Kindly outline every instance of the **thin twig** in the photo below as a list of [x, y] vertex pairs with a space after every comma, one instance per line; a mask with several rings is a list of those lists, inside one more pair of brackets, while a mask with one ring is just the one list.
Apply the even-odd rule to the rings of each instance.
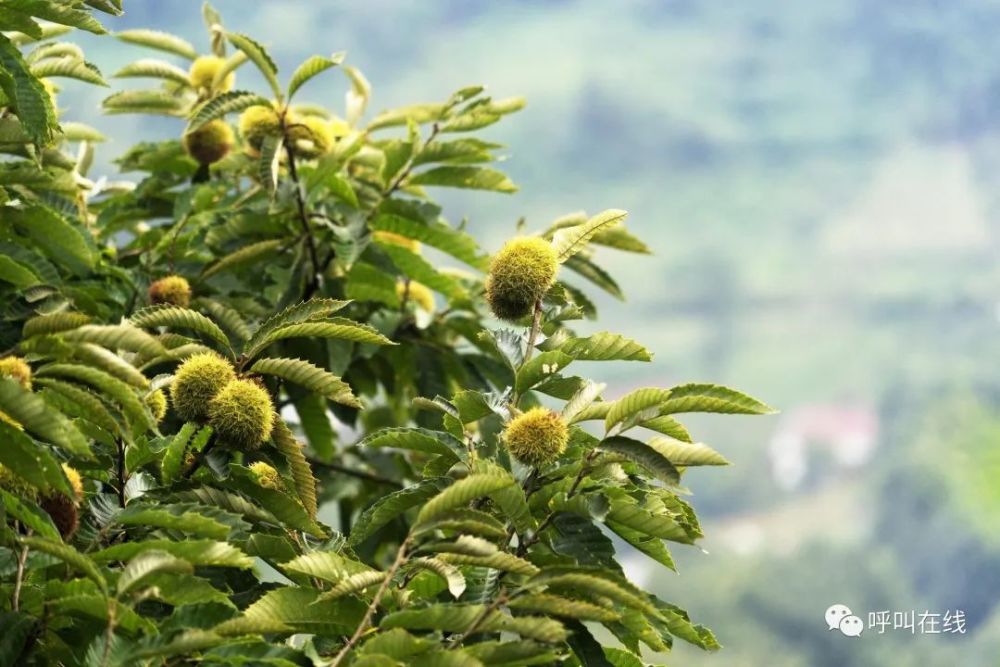
[[12, 607], [13, 611], [19, 611], [19, 601], [20, 593], [22, 588], [26, 561], [29, 549], [27, 545], [24, 545], [18, 557], [15, 583], [12, 596]]
[[404, 485], [400, 482], [389, 478], [365, 471], [335, 463], [330, 463], [318, 461], [310, 458], [309, 462], [312, 467], [322, 469], [329, 469], [344, 474], [387, 486], [391, 486], [402, 489]]
[[125, 457], [125, 447], [123, 441], [119, 440], [117, 443], [118, 449], [117, 466], [118, 496], [120, 507], [125, 509], [126, 503], [126, 499], [125, 488], [126, 484]]
[[370, 627], [372, 619], [394, 576], [406, 561], [408, 548], [413, 537], [409, 534], [400, 546], [393, 563], [386, 572], [385, 577], [376, 593], [363, 618], [353, 634], [330, 664], [330, 667], [337, 667], [347, 654], [351, 650]]
[[521, 368], [530, 360], [534, 352], [541, 326], [542, 306], [541, 299], [538, 299], [535, 303], [533, 310], [533, 314], [532, 325], [530, 331], [524, 358], [521, 364]]
[[304, 191], [300, 181], [294, 154], [287, 130], [286, 117], [283, 113], [281, 119], [283, 135], [283, 142], [288, 161], [289, 175], [294, 185], [295, 195], [300, 224], [303, 232], [312, 268], [312, 272], [303, 297], [307, 300], [316, 292], [320, 285], [322, 271], [315, 242], [313, 237], [306, 207]]

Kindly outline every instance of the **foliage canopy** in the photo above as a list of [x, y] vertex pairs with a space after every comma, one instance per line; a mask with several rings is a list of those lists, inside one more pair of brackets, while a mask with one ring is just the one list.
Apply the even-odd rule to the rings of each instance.
[[[504, 173], [489, 166], [500, 148], [477, 134], [523, 106], [522, 100], [493, 100], [479, 85], [460, 89], [445, 101], [384, 111], [363, 122], [372, 87], [340, 54], [310, 57], [284, 80], [261, 42], [226, 29], [214, 8], [205, 6], [209, 53], [162, 31], [132, 29], [115, 37], [158, 53], [122, 68], [115, 77], [153, 79], [158, 86], [114, 92], [103, 101], [106, 113], [166, 114], [183, 120], [176, 140], [136, 145], [116, 162], [134, 181], [92, 180], [88, 173], [100, 132], [59, 117], [53, 77], [107, 86], [103, 74], [61, 35], [70, 28], [103, 32], [91, 9], [119, 14], [119, 2], [8, 1], [0, 11], [0, 151], [0, 357], [0, 627], [0, 663], [89, 665], [244, 664], [307, 665], [641, 665], [640, 645], [664, 652], [676, 637], [714, 651], [716, 638], [681, 609], [629, 583], [615, 549], [633, 548], [666, 567], [674, 567], [665, 541], [691, 545], [702, 533], [680, 483], [686, 467], [727, 463], [719, 453], [693, 439], [675, 415], [691, 412], [764, 414], [771, 408], [737, 391], [708, 383], [641, 389], [605, 401], [605, 386], [575, 373], [583, 361], [651, 361], [647, 349], [616, 332], [577, 336], [571, 323], [597, 314], [580, 281], [619, 297], [620, 288], [595, 258], [600, 248], [649, 252], [624, 226], [624, 211], [569, 215], [489, 256], [465, 227], [448, 224], [428, 192], [445, 186], [506, 193], [517, 189]], [[343, 113], [293, 102], [302, 86], [339, 69], [348, 76]], [[256, 67], [268, 86], [262, 93], [239, 88], [240, 67]], [[601, 624], [624, 648], [601, 647], [591, 632]]]

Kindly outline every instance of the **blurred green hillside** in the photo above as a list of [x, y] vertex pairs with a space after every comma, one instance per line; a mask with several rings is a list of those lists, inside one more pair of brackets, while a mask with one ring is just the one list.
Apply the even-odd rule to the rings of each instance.
[[[998, 203], [1000, 148], [1000, 2], [832, 0], [814, 3], [660, 1], [361, 2], [216, 2], [229, 27], [261, 36], [286, 71], [309, 53], [343, 50], [374, 84], [374, 112], [428, 95], [442, 97], [463, 84], [487, 82], [496, 96], [527, 96], [529, 108], [493, 133], [512, 156], [505, 166], [522, 190], [483, 209], [459, 194], [445, 197], [446, 211], [501, 242], [524, 214], [531, 229], [574, 209], [623, 208], [656, 254], [612, 267], [629, 299], [601, 304], [609, 321], [658, 352], [655, 362], [643, 368], [619, 367], [611, 385], [618, 394], [640, 385], [709, 378], [751, 390], [785, 412], [773, 420], [694, 424], [735, 466], [693, 479], [696, 506], [707, 513], [707, 555], [695, 549], [677, 555], [681, 574], [659, 584], [717, 630], [727, 650], [709, 657], [680, 646], [670, 664], [743, 665], [988, 665], [1000, 649], [1000, 544], [998, 381], [1000, 294]], [[843, 466], [823, 441], [839, 424], [805, 427], [810, 466], [805, 482], [788, 491], [775, 479], [768, 448], [777, 431], [818, 406], [832, 413], [858, 405], [879, 421], [872, 450], [863, 465]], [[836, 601], [862, 610], [964, 608], [969, 615], [969, 634], [953, 637], [866, 633], [857, 641], [826, 630], [822, 612]], [[132, 138], [179, 135], [181, 122], [99, 116], [101, 93], [68, 84], [63, 98], [72, 117]], [[197, 1], [131, 3], [113, 29], [157, 26], [206, 45]], [[89, 57], [109, 73], [138, 54], [130, 46], [81, 36]], [[309, 90], [316, 101], [338, 102], [347, 87], [333, 76]], [[122, 143], [101, 148], [107, 173]], [[257, 84], [248, 68], [240, 72], [240, 88]]]

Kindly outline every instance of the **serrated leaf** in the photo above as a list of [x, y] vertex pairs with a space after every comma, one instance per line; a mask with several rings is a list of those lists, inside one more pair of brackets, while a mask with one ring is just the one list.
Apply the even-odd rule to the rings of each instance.
[[73, 346], [73, 355], [74, 359], [86, 365], [92, 366], [102, 370], [134, 387], [141, 389], [147, 388], [149, 383], [145, 376], [133, 365], [114, 352], [92, 343], [79, 343]]
[[469, 565], [479, 567], [485, 567], [527, 576], [537, 574], [540, 570], [528, 561], [507, 552], [499, 552], [486, 556], [476, 556], [454, 553], [440, 553], [439, 558], [447, 562], [458, 565]]
[[670, 397], [671, 393], [669, 389], [649, 388], [640, 388], [610, 403], [605, 418], [605, 428], [609, 431], [616, 425], [634, 415], [639, 415], [652, 408], [656, 408]]
[[689, 443], [693, 441], [685, 426], [669, 415], [662, 415], [638, 423], [639, 426], [653, 430], [680, 441]]
[[185, 506], [173, 507], [169, 505], [153, 506], [132, 503], [115, 517], [114, 522], [121, 525], [165, 529], [217, 540], [225, 540], [229, 535], [230, 527], [212, 518], [190, 510]]
[[317, 508], [317, 498], [316, 481], [311, 468], [303, 452], [303, 445], [296, 439], [280, 417], [276, 421], [272, 436], [272, 441], [277, 449], [286, 460], [293, 477], [296, 493], [300, 501], [312, 518], [316, 518]]
[[648, 614], [657, 614], [656, 607], [644, 597], [641, 591], [612, 575], [599, 574], [595, 571], [568, 571], [564, 568], [549, 568], [524, 584], [525, 589], [541, 586], [577, 593], [583, 592], [610, 599]]
[[[40, 393], [47, 402], [57, 401], [53, 394], [58, 395], [63, 401], [68, 401], [77, 406], [77, 411], [71, 414], [87, 420], [108, 432], [114, 434], [120, 433], [121, 428], [117, 419], [113, 416], [104, 403], [94, 392], [75, 385], [50, 378], [36, 377], [33, 381], [34, 385], [44, 389]], [[62, 411], [69, 413], [65, 405], [57, 403]]]
[[187, 446], [198, 429], [198, 424], [189, 422], [184, 424], [167, 446], [160, 462], [161, 478], [162, 484], [170, 484], [179, 477]]
[[10, 378], [0, 376], [0, 410], [9, 418], [22, 425], [24, 429], [41, 439], [56, 445], [78, 456], [85, 458], [91, 458], [90, 450], [85, 439], [73, 424], [60, 413], [51, 409], [43, 399], [27, 390], [18, 382]]
[[73, 142], [86, 141], [92, 143], [99, 143], [107, 141], [107, 137], [96, 129], [88, 125], [77, 122], [62, 122], [61, 127], [64, 140]]
[[166, 327], [187, 329], [206, 336], [211, 340], [220, 344], [232, 355], [232, 349], [228, 338], [223, 330], [214, 322], [204, 315], [192, 310], [178, 306], [163, 304], [148, 307], [138, 311], [130, 317], [130, 321], [137, 327], [147, 328]]
[[72, 492], [58, 462], [49, 452], [47, 448], [40, 446], [19, 430], [0, 419], [0, 441], [4, 442], [0, 450], [0, 464], [15, 475], [25, 480], [44, 493], [56, 490], [68, 495]]
[[666, 399], [660, 402], [660, 415], [687, 412], [703, 412], [733, 414], [771, 414], [777, 411], [774, 408], [747, 395], [727, 387], [713, 384], [686, 384], [671, 388]]
[[39, 551], [59, 559], [77, 570], [95, 582], [102, 592], [107, 592], [107, 582], [96, 562], [71, 546], [42, 538], [30, 536], [19, 537], [20, 542], [33, 550]]
[[577, 360], [597, 361], [618, 360], [643, 361], [652, 361], [652, 355], [647, 349], [635, 341], [618, 334], [606, 332], [601, 332], [585, 338], [569, 338], [557, 349]]
[[284, 571], [320, 579], [329, 583], [337, 584], [355, 575], [373, 571], [370, 567], [360, 562], [331, 551], [315, 551], [301, 555], [283, 564], [279, 567]]
[[174, 541], [166, 539], [155, 539], [139, 542], [131, 542], [114, 545], [90, 554], [96, 562], [105, 562], [130, 560], [141, 553], [151, 550], [163, 551], [197, 566], [215, 566], [245, 569], [253, 567], [253, 559], [234, 546], [225, 542], [210, 540], [196, 540]]
[[426, 503], [419, 512], [416, 522], [418, 524], [431, 520], [451, 509], [464, 506], [476, 498], [482, 497], [510, 486], [514, 484], [514, 479], [508, 475], [493, 472], [472, 474], [456, 482]]
[[596, 383], [588, 380], [573, 396], [565, 405], [562, 411], [563, 418], [570, 424], [579, 421], [578, 417], [597, 400], [606, 388], [606, 384], [602, 383]]
[[571, 618], [584, 621], [611, 622], [619, 619], [621, 615], [611, 609], [581, 600], [576, 600], [548, 593], [534, 593], [518, 596], [509, 603], [510, 608], [536, 612], [552, 616]]
[[101, 86], [109, 86], [98, 69], [93, 65], [79, 58], [71, 56], [67, 56], [60, 58], [46, 59], [32, 66], [31, 71], [34, 76], [41, 78], [61, 77], [74, 79]]
[[219, 635], [230, 636], [271, 633], [284, 634], [304, 633], [313, 634], [348, 635], [355, 629], [367, 607], [355, 598], [346, 597], [335, 600], [317, 601], [319, 591], [304, 588], [284, 587], [269, 592], [249, 606], [240, 617], [223, 622], [212, 630]]
[[730, 465], [728, 461], [720, 454], [703, 443], [691, 443], [679, 441], [672, 438], [655, 436], [646, 443], [677, 466], [686, 467], [690, 466], [723, 465]]
[[165, 32], [143, 29], [121, 31], [114, 34], [118, 39], [126, 42], [175, 54], [191, 60], [195, 59], [198, 54], [194, 47], [189, 42], [177, 36]]
[[285, 325], [275, 330], [267, 336], [264, 347], [276, 341], [291, 338], [330, 338], [346, 340], [360, 343], [380, 345], [398, 345], [368, 325], [344, 318], [335, 318], [320, 319], [301, 323]]
[[90, 316], [81, 313], [69, 312], [59, 312], [51, 314], [33, 317], [25, 322], [22, 331], [22, 337], [29, 338], [38, 335], [56, 333], [79, 327], [90, 322]]
[[317, 598], [317, 602], [336, 599], [348, 595], [358, 593], [369, 587], [378, 585], [385, 581], [386, 576], [385, 573], [378, 571], [368, 571], [349, 576], [335, 585], [332, 589], [323, 593]]
[[457, 599], [463, 594], [466, 588], [466, 581], [461, 571], [456, 567], [438, 558], [426, 557], [409, 560], [407, 564], [408, 569], [419, 569], [432, 572], [442, 578], [446, 582], [450, 594]]
[[291, 306], [274, 315], [262, 323], [253, 334], [248, 342], [244, 353], [247, 358], [254, 358], [269, 344], [268, 339], [276, 330], [286, 325], [303, 322], [325, 317], [345, 307], [350, 302], [330, 299], [312, 299]]
[[485, 270], [488, 265], [489, 257], [481, 252], [478, 244], [472, 236], [461, 230], [453, 228], [444, 222], [428, 224], [393, 214], [384, 213], [376, 216], [371, 225], [374, 230], [391, 232], [420, 242], [435, 248], [478, 269]]
[[166, 552], [154, 550], [150, 550], [142, 553], [130, 561], [123, 569], [117, 581], [117, 590], [119, 595], [123, 595], [151, 575], [163, 572], [189, 574], [193, 572], [191, 564]]
[[288, 99], [290, 100], [299, 89], [303, 85], [308, 81], [322, 72], [338, 65], [343, 61], [345, 54], [338, 53], [328, 58], [316, 55], [310, 57], [300, 65], [292, 74], [288, 87]]
[[206, 279], [223, 271], [261, 261], [277, 252], [286, 242], [281, 239], [270, 239], [246, 245], [233, 252], [222, 257], [212, 264], [206, 267], [201, 277]]
[[389, 127], [404, 126], [411, 121], [418, 124], [422, 124], [438, 120], [442, 117], [445, 110], [445, 105], [437, 103], [426, 103], [422, 104], [416, 104], [386, 111], [379, 114], [368, 124], [368, 131]]
[[409, 185], [454, 187], [456, 188], [484, 190], [503, 193], [512, 193], [518, 190], [517, 186], [502, 172], [490, 168], [462, 165], [443, 165], [416, 174], [406, 179]]
[[271, 101], [255, 93], [237, 90], [222, 93], [205, 101], [191, 112], [189, 122], [185, 131], [192, 132], [208, 122], [221, 118], [230, 113], [240, 112], [252, 106], [260, 106], [271, 107]]
[[39, 205], [32, 205], [22, 209], [4, 208], [4, 218], [45, 253], [46, 257], [65, 266], [75, 273], [83, 275], [93, 269], [96, 261], [95, 256], [80, 230], [54, 211]]
[[53, 542], [60, 543], [62, 539], [49, 514], [41, 508], [36, 500], [23, 499], [0, 488], [0, 496], [7, 521], [15, 520], [21, 523], [24, 528], [32, 531], [39, 536]]
[[573, 361], [572, 357], [558, 350], [539, 353], [520, 367], [516, 374], [515, 389], [518, 394], [523, 394], [543, 380], [560, 372]]
[[56, 117], [49, 96], [38, 79], [32, 75], [19, 50], [7, 36], [0, 34], [0, 68], [7, 76], [0, 78], [4, 95], [11, 101], [24, 128], [36, 144], [43, 145], [51, 141], [56, 124]]
[[602, 450], [618, 454], [643, 466], [659, 480], [672, 485], [677, 485], [680, 480], [680, 473], [670, 460], [654, 448], [637, 440], [621, 436], [612, 436], [601, 441], [600, 446]]
[[39, 377], [58, 377], [70, 379], [90, 386], [105, 394], [121, 405], [130, 422], [134, 425], [140, 425], [147, 429], [155, 429], [156, 425], [148, 410], [131, 386], [101, 370], [77, 364], [49, 364], [39, 369], [38, 373]]
[[277, 67], [265, 48], [245, 34], [227, 32], [226, 37], [234, 46], [244, 52], [250, 60], [254, 63], [264, 76], [275, 96], [280, 99], [282, 94], [277, 78]]
[[588, 242], [597, 232], [611, 228], [621, 222], [627, 216], [627, 212], [615, 209], [610, 209], [597, 214], [582, 224], [557, 230], [553, 236], [552, 243], [560, 262], [564, 262], [584, 248]]
[[381, 248], [390, 258], [403, 275], [451, 298], [460, 298], [465, 295], [465, 291], [460, 284], [451, 278], [439, 272], [432, 264], [416, 253], [404, 247], [391, 243], [380, 243]]
[[147, 356], [159, 356], [168, 352], [157, 339], [141, 329], [131, 324], [109, 325], [100, 325], [88, 324], [62, 333], [61, 337], [68, 342], [85, 343], [92, 343], [113, 350], [121, 349]]
[[186, 104], [182, 98], [165, 90], [128, 90], [115, 93], [102, 100], [102, 108], [108, 114], [141, 113], [156, 114], [172, 116], [183, 116], [186, 110]]
[[465, 461], [468, 456], [467, 449], [461, 441], [447, 433], [419, 428], [383, 428], [365, 438], [358, 444], [363, 447], [391, 447], [437, 455], [445, 456], [454, 461]]
[[348, 545], [355, 546], [363, 542], [383, 526], [412, 508], [421, 505], [435, 496], [445, 485], [447, 480], [443, 478], [434, 478], [422, 481], [403, 489], [381, 497], [373, 504], [362, 512], [354, 524], [348, 537]]
[[118, 70], [113, 76], [117, 78], [153, 78], [171, 81], [186, 86], [191, 85], [188, 72], [168, 62], [157, 59], [148, 58], [132, 62]]
[[321, 395], [329, 400], [353, 407], [360, 408], [361, 404], [353, 394], [350, 386], [340, 378], [325, 370], [305, 360], [281, 358], [261, 358], [254, 363], [250, 370], [251, 372], [278, 377], [289, 382], [301, 385], [310, 391]]

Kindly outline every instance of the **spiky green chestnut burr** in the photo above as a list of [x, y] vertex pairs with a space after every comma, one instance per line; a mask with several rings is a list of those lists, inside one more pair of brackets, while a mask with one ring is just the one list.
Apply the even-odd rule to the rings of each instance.
[[189, 357], [177, 370], [170, 391], [171, 402], [176, 413], [183, 421], [197, 421], [208, 417], [209, 403], [223, 388], [236, 379], [235, 371], [230, 363], [214, 353], [201, 353]]
[[568, 425], [561, 415], [547, 408], [536, 407], [512, 419], [503, 431], [502, 439], [508, 449], [513, 456], [527, 465], [540, 466], [553, 461], [564, 452], [568, 441]]
[[269, 439], [274, 422], [274, 407], [269, 394], [264, 388], [251, 380], [239, 379], [227, 384], [211, 401], [209, 407], [209, 423], [220, 440], [240, 450], [250, 450], [257, 449]]
[[526, 316], [532, 312], [535, 304], [554, 283], [558, 267], [558, 258], [550, 242], [538, 237], [521, 237], [509, 241], [493, 258], [485, 285], [487, 301], [494, 315], [500, 319], [514, 321]]

